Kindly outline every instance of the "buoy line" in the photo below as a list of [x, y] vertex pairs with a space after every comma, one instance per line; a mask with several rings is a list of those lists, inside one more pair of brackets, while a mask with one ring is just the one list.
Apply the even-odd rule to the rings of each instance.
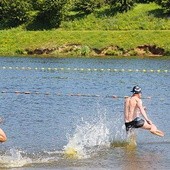
[[123, 69], [109, 68], [68, 68], [70, 67], [66, 68], [60, 67], [53, 68], [47, 67], [49, 68], [40, 67], [42, 68], [34, 67], [35, 68], [27, 67], [8, 67], [2, 66], [4, 67], [0, 67], [1, 70], [29, 70], [46, 71], [79, 71], [84, 72], [82, 71], [88, 72], [86, 71], [93, 72], [98, 72], [96, 71], [105, 72], [135, 72], [152, 73], [169, 73], [170, 71], [170, 70], [166, 69], [154, 69], [156, 70], [152, 69], [125, 69], [121, 68]]
[[[27, 95], [48, 95], [63, 96], [68, 96], [72, 97], [70, 96], [81, 97], [95, 97], [110, 98], [116, 99], [121, 98], [125, 98], [129, 96], [125, 96], [109, 95], [104, 95], [106, 96], [95, 94], [86, 94], [76, 93], [78, 94], [74, 93], [69, 93], [65, 94], [61, 93], [56, 93], [52, 92], [54, 93], [46, 92], [38, 92], [24, 91], [26, 92], [22, 91], [1, 91], [2, 94], [14, 94], [18, 95], [22, 94]], [[143, 97], [143, 99], [151, 99], [151, 97]]]

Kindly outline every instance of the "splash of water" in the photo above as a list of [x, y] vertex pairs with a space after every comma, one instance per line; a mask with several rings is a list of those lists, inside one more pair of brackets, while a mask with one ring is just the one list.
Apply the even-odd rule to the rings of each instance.
[[31, 158], [30, 160], [27, 156], [26, 158], [21, 155], [22, 152], [18, 150], [14, 149], [11, 149], [2, 156], [0, 156], [0, 167], [3, 168], [9, 168], [22, 167], [27, 164], [28, 164], [32, 163]]
[[96, 149], [100, 147], [101, 146], [105, 145], [105, 146], [109, 144], [109, 130], [106, 124], [106, 114], [103, 114], [98, 117], [96, 117], [96, 120], [88, 121], [84, 121], [82, 118], [82, 122], [79, 126], [78, 124], [77, 127], [73, 136], [69, 137], [68, 141], [69, 141], [67, 145], [65, 146], [64, 147], [64, 151], [66, 155], [66, 156], [70, 157], [83, 158], [88, 158], [92, 152], [94, 148]]
[[0, 160], [0, 169], [3, 168], [16, 168], [33, 165], [34, 164], [43, 164], [57, 162], [59, 160], [60, 156], [63, 152], [59, 151], [43, 151], [36, 153], [32, 152], [32, 153], [25, 152], [14, 148], [9, 150], [4, 153], [1, 153]]

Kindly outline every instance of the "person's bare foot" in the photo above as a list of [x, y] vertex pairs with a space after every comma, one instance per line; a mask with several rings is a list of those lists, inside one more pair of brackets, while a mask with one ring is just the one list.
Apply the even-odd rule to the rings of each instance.
[[162, 137], [164, 136], [164, 133], [163, 132], [159, 130], [154, 130], [156, 131], [150, 131], [152, 134]]

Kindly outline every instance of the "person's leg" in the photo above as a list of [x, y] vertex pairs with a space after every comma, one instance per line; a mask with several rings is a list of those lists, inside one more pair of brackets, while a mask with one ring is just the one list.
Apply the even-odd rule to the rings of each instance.
[[151, 133], [162, 137], [164, 136], [164, 133], [160, 130], [158, 130], [156, 126], [153, 124], [152, 125], [150, 131]]
[[151, 124], [149, 124], [145, 121], [143, 126], [141, 127], [144, 129], [148, 130], [153, 134], [163, 137], [164, 135], [164, 133], [162, 131], [158, 130], [156, 126], [153, 124], [149, 125]]
[[133, 146], [137, 146], [136, 139], [136, 135], [135, 130], [136, 129], [133, 128], [129, 129], [127, 132], [126, 130], [127, 138], [128, 145]]
[[8, 139], [7, 138], [3, 130], [1, 128], [0, 131], [0, 142], [4, 142]]

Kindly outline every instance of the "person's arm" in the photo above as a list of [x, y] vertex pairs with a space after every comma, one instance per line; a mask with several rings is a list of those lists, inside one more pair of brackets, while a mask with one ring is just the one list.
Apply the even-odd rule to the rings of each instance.
[[126, 122], [128, 119], [128, 109], [129, 97], [125, 97], [124, 104], [124, 121]]
[[137, 105], [140, 110], [141, 113], [147, 122], [148, 124], [152, 124], [152, 123], [151, 119], [150, 121], [147, 115], [144, 107], [143, 107], [141, 99], [140, 98], [137, 102]]

